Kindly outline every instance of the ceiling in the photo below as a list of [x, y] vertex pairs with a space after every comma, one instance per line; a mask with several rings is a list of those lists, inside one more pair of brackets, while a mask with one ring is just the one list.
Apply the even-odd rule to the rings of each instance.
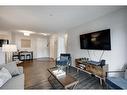
[[0, 6], [0, 29], [3, 30], [9, 31], [24, 30], [30, 30], [36, 32], [53, 32], [51, 33], [58, 32], [62, 32], [77, 26], [83, 24], [105, 15], [121, 8], [123, 8], [123, 5], [122, 7], [120, 6]]

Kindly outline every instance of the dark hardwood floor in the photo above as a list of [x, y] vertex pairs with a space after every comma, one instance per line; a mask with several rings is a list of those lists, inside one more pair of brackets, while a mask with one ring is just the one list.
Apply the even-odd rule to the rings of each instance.
[[[31, 61], [26, 61], [22, 63], [19, 64], [19, 65], [24, 67], [25, 81], [25, 89], [54, 89], [51, 85], [50, 84], [48, 81], [48, 78], [50, 74], [49, 73], [47, 69], [55, 66], [55, 63], [53, 59], [47, 58], [42, 58], [38, 59], [35, 59]], [[67, 73], [69, 74], [76, 78], [79, 82], [75, 89], [104, 89], [107, 87], [102, 87], [99, 82], [99, 79], [86, 73], [81, 71], [79, 72], [77, 72], [76, 68], [72, 67], [71, 67], [69, 72]], [[59, 89], [60, 88], [55, 88], [55, 89]], [[55, 85], [57, 85], [56, 82]]]
[[48, 81], [47, 78], [48, 80], [49, 72], [48, 73], [47, 68], [53, 67], [55, 64], [53, 60], [54, 59], [46, 58], [42, 58], [38, 59], [35, 59], [31, 61], [26, 61], [24, 62], [19, 64], [19, 66], [23, 66], [24, 67], [25, 81], [25, 89], [49, 89], [51, 86]]

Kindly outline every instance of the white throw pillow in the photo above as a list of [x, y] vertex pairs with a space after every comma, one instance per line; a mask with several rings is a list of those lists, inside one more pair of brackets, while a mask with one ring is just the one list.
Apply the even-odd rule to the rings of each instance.
[[125, 71], [124, 78], [127, 79], [127, 68]]
[[17, 65], [15, 61], [8, 63], [4, 66], [11, 74], [13, 76], [20, 74], [20, 73], [18, 69]]
[[0, 87], [5, 84], [8, 80], [12, 78], [11, 74], [9, 72], [6, 68], [3, 67], [0, 71]]

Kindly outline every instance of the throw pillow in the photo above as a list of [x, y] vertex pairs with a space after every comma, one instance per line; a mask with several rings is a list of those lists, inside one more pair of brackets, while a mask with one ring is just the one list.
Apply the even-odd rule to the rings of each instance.
[[1, 88], [3, 84], [4, 85], [8, 80], [12, 78], [12, 76], [11, 75], [7, 69], [3, 67], [0, 71], [0, 86]]
[[126, 68], [124, 76], [126, 80], [127, 78], [127, 70]]
[[11, 62], [7, 64], [4, 66], [11, 74], [13, 76], [20, 74], [20, 73], [18, 69], [17, 65], [15, 61], [14, 61], [12, 62]]

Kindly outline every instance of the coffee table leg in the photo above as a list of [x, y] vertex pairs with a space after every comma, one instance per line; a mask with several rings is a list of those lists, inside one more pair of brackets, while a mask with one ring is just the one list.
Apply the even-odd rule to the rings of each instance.
[[51, 74], [48, 78], [48, 80], [52, 87], [55, 88], [55, 87], [51, 81], [51, 79], [49, 79], [53, 76]]
[[76, 87], [78, 83], [74, 85], [73, 89], [75, 89], [75, 87]]
[[51, 74], [48, 78], [48, 80], [52, 87], [53, 87], [53, 86], [50, 79], [52, 76]]
[[51, 76], [51, 74], [48, 78], [49, 82], [51, 77]]
[[68, 88], [73, 89], [77, 86], [77, 85], [79, 81], [76, 82], [71, 84], [63, 88], [66, 89], [70, 89]]

